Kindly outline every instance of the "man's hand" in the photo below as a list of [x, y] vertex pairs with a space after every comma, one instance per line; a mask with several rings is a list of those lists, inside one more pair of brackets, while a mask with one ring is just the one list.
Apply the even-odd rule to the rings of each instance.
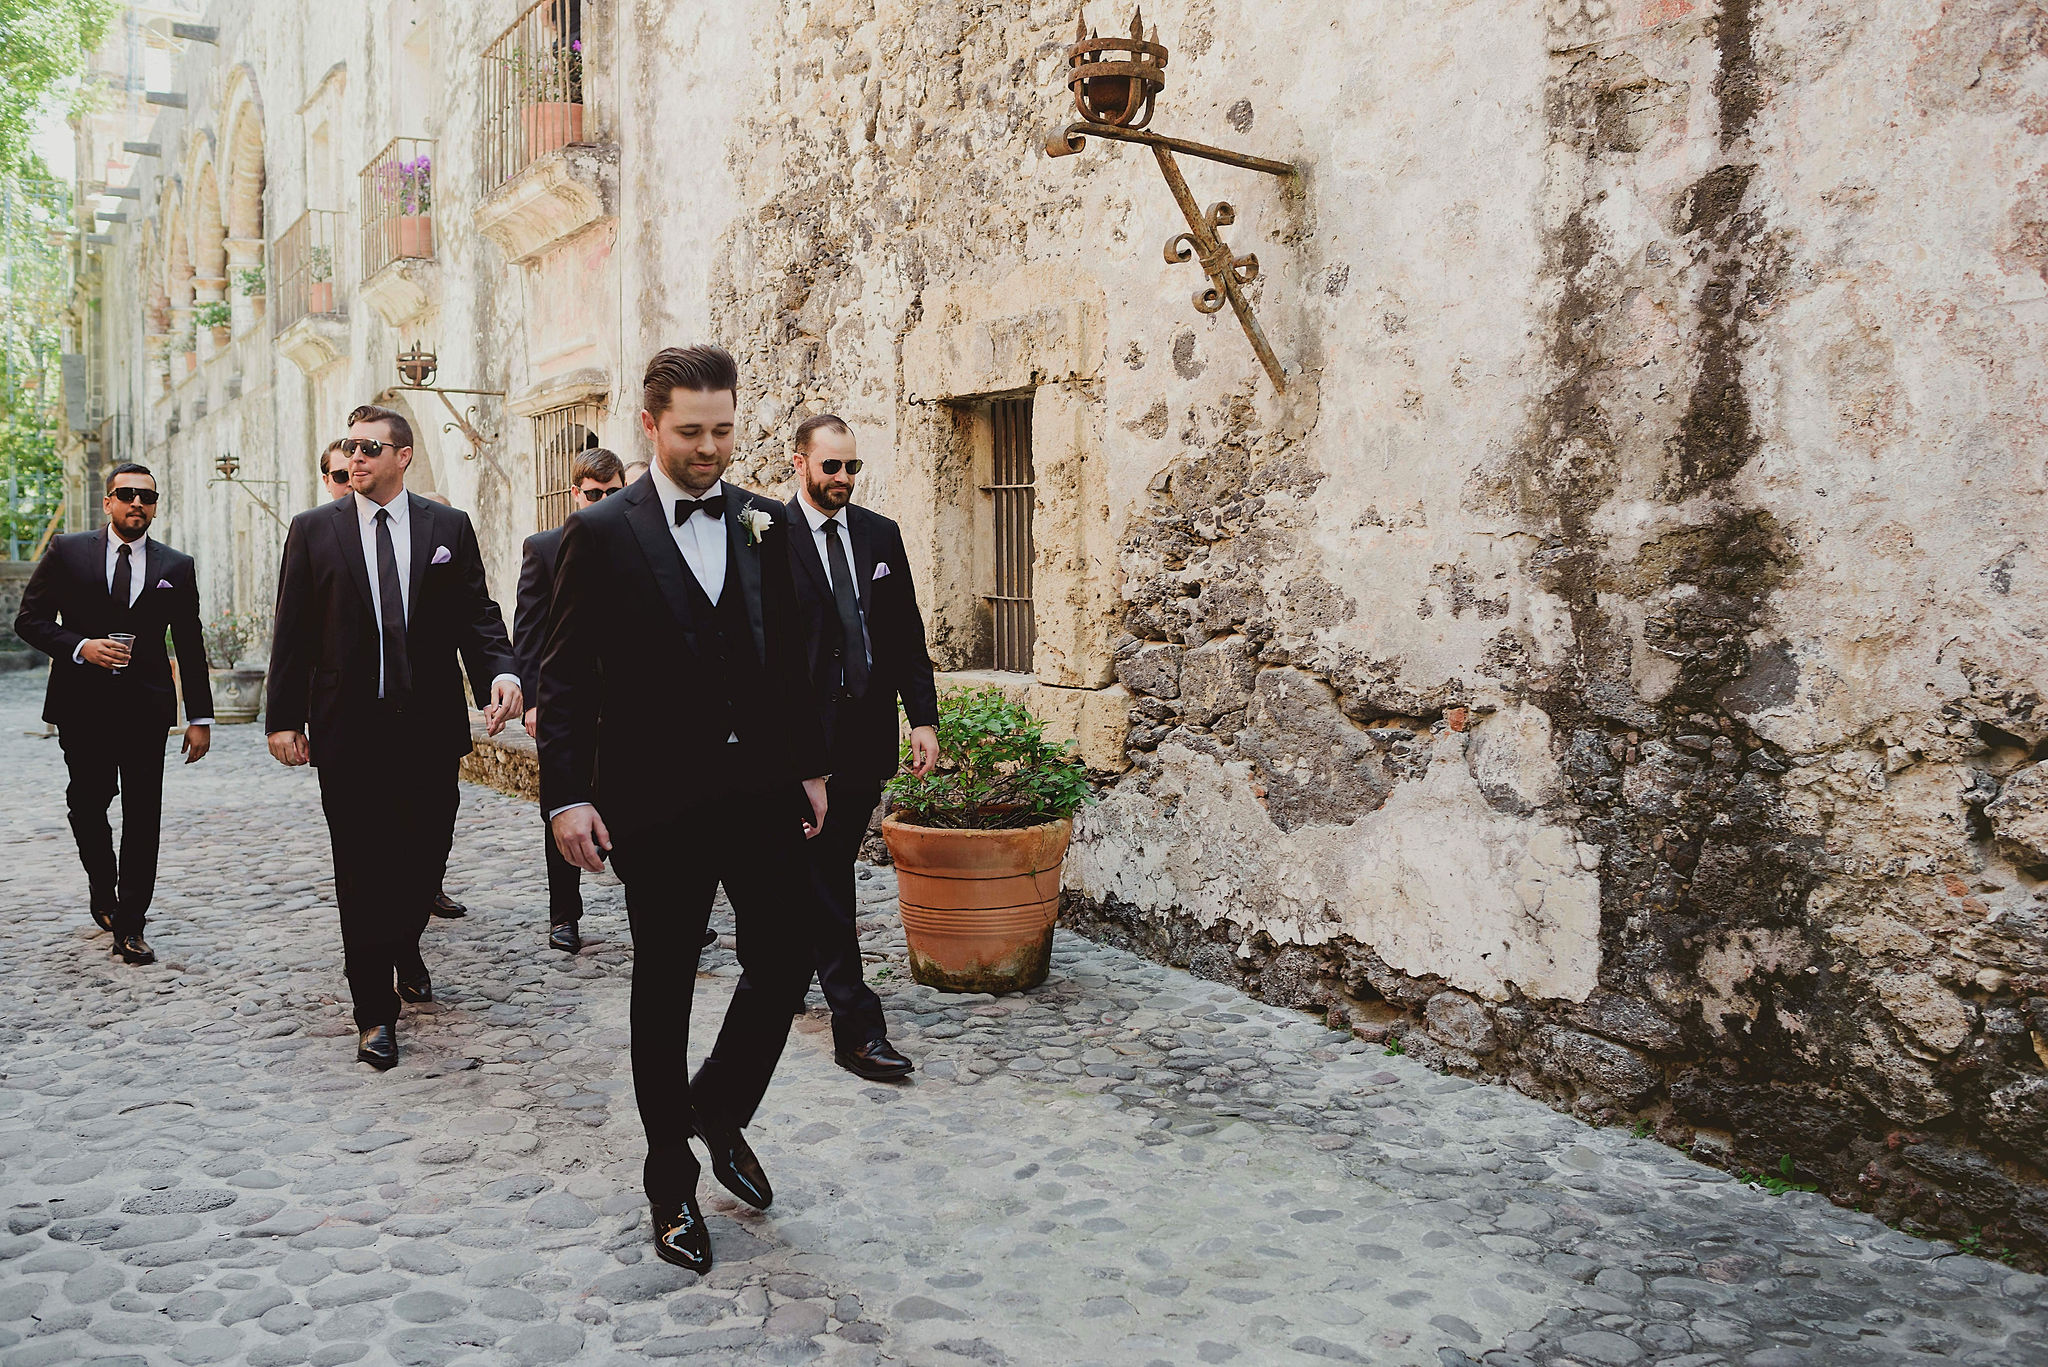
[[805, 823], [803, 828], [806, 840], [814, 838], [823, 830], [827, 811], [827, 782], [824, 777], [804, 779], [803, 788], [812, 811], [812, 820]]
[[204, 757], [210, 749], [211, 726], [190, 725], [186, 728], [180, 751], [185, 754], [185, 764], [195, 762]]
[[940, 755], [940, 749], [935, 727], [931, 726], [913, 727], [910, 734], [911, 762], [910, 770], [913, 775], [921, 777], [927, 774], [937, 765]]
[[537, 738], [537, 707], [528, 707], [524, 712], [522, 720], [523, 727], [530, 738]]
[[299, 731], [288, 730], [269, 733], [267, 739], [269, 751], [280, 763], [289, 766], [305, 765], [309, 759], [309, 749], [305, 735]]
[[568, 862], [580, 868], [594, 873], [603, 871], [603, 861], [599, 851], [610, 852], [611, 846], [608, 832], [595, 806], [584, 804], [558, 812], [551, 820], [551, 829], [559, 851]]
[[483, 712], [487, 721], [487, 735], [494, 736], [500, 732], [508, 720], [521, 712], [521, 691], [517, 683], [507, 679], [498, 679], [492, 684], [491, 703]]
[[109, 639], [99, 638], [85, 641], [81, 648], [81, 658], [84, 662], [110, 670], [122, 668], [129, 664], [131, 656], [129, 648]]

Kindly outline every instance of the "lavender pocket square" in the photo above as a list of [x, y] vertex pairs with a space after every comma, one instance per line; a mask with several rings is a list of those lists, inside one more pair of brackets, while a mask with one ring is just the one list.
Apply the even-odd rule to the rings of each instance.
[[451, 562], [452, 556], [450, 550], [445, 546], [440, 546], [435, 549], [429, 564], [437, 565]]
[[160, 579], [155, 586], [160, 589], [168, 589], [173, 587], [167, 579]]
[[878, 562], [872, 576], [873, 581], [889, 576], [891, 572], [889, 565], [885, 562]]

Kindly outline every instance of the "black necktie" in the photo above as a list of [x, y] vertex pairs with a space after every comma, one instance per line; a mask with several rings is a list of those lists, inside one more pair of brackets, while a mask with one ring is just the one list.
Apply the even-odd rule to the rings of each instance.
[[723, 494], [707, 497], [699, 500], [687, 499], [676, 499], [674, 510], [674, 525], [682, 526], [693, 513], [700, 511], [713, 520], [722, 520], [727, 500]]
[[839, 534], [839, 524], [836, 518], [829, 518], [821, 525], [826, 541], [830, 574], [844, 641], [842, 660], [844, 688], [848, 695], [858, 698], [864, 694], [868, 684], [869, 672], [864, 636], [853, 574], [845, 548]]
[[118, 619], [125, 621], [129, 613], [132, 594], [132, 572], [131, 547], [125, 543], [118, 546], [111, 591]]
[[381, 507], [375, 515], [380, 621], [384, 655], [384, 673], [382, 695], [388, 700], [403, 701], [409, 695], [411, 684], [403, 596], [389, 523], [390, 511]]

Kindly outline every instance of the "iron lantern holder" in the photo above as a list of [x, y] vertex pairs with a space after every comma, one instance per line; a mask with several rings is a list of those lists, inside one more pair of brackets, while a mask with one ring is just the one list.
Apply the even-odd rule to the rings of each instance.
[[411, 392], [429, 392], [438, 396], [453, 420], [444, 424], [443, 431], [459, 431], [472, 447], [465, 459], [475, 459], [482, 454], [489, 440], [475, 426], [479, 405], [468, 404], [465, 411], [459, 411], [448, 396], [453, 395], [504, 398], [506, 392], [432, 385], [438, 366], [437, 353], [422, 350], [416, 341], [407, 351], [401, 353], [396, 361], [401, 381], [378, 396], [380, 401], [393, 394]]
[[275, 522], [281, 527], [286, 527], [285, 521], [273, 506], [251, 486], [286, 487], [286, 480], [251, 480], [240, 477], [240, 462], [233, 454], [224, 452], [215, 463], [216, 476], [207, 481], [207, 486], [225, 483], [239, 487]]
[[1300, 174], [1297, 165], [1147, 131], [1157, 95], [1164, 87], [1168, 50], [1158, 42], [1157, 28], [1145, 37], [1141, 11], [1134, 15], [1129, 38], [1102, 38], [1088, 33], [1084, 17], [1077, 21], [1077, 39], [1068, 52], [1068, 84], [1082, 119], [1052, 134], [1045, 147], [1049, 158], [1080, 154], [1088, 136], [1149, 146], [1189, 228], [1167, 242], [1164, 256], [1169, 265], [1196, 260], [1210, 283], [1192, 297], [1200, 313], [1212, 314], [1229, 304], [1277, 391], [1285, 391], [1285, 372], [1257, 320], [1244, 289], [1259, 276], [1256, 254], [1234, 255], [1218, 231], [1236, 221], [1234, 205], [1221, 200], [1201, 210], [1179, 167], [1175, 153], [1284, 178]]

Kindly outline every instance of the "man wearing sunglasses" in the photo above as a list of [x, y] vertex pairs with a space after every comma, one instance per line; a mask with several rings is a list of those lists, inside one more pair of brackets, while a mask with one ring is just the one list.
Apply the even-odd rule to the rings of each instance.
[[[130, 964], [151, 964], [155, 955], [142, 936], [158, 868], [165, 732], [176, 722], [177, 699], [165, 646], [166, 628], [174, 640], [189, 722], [181, 748], [189, 764], [209, 751], [212, 707], [193, 559], [147, 536], [158, 506], [157, 484], [146, 466], [124, 462], [109, 475], [103, 505], [107, 527], [55, 537], [27, 585], [15, 629], [20, 638], [53, 658], [43, 717], [57, 727], [70, 779], [66, 794], [69, 818], [88, 879], [91, 919], [114, 936], [112, 953]], [[118, 861], [106, 813], [117, 790], [122, 800], [122, 835]]]
[[315, 764], [330, 835], [347, 976], [359, 1035], [357, 1059], [383, 1071], [398, 1061], [395, 1027], [400, 1001], [432, 1001], [432, 984], [418, 948], [459, 803], [458, 763], [471, 748], [464, 671], [493, 736], [521, 709], [520, 678], [498, 606], [488, 591], [476, 535], [465, 513], [407, 492], [403, 482], [413, 454], [411, 425], [401, 414], [367, 405], [352, 412], [345, 454], [352, 495], [293, 518], [282, 557], [264, 723], [271, 754], [285, 765]]
[[889, 1043], [881, 1002], [865, 980], [857, 933], [854, 862], [885, 781], [899, 769], [898, 696], [909, 719], [912, 771], [924, 774], [938, 761], [936, 688], [923, 625], [899, 527], [888, 518], [849, 503], [862, 465], [846, 422], [824, 413], [805, 420], [795, 432], [793, 463], [800, 487], [787, 506], [793, 529], [790, 552], [806, 635], [811, 673], [827, 735], [828, 809], [839, 814], [805, 849], [816, 907], [812, 945], [818, 979], [831, 1011], [837, 1063], [866, 1080], [896, 1080], [909, 1075], [914, 1064]]
[[346, 438], [337, 438], [329, 443], [320, 458], [319, 465], [324, 487], [333, 501], [347, 497], [350, 493], [349, 475], [343, 451], [346, 442]]
[[[545, 643], [563, 526], [533, 534], [524, 541], [514, 620], [514, 640], [520, 663], [523, 697], [529, 704], [522, 721], [529, 737], [538, 737], [539, 662]], [[581, 949], [580, 926], [582, 911], [579, 870], [560, 855], [545, 817], [543, 839], [549, 898], [548, 947], [572, 955]], [[618, 456], [610, 450], [595, 447], [579, 452], [571, 466], [572, 515], [626, 486], [624, 468]]]

